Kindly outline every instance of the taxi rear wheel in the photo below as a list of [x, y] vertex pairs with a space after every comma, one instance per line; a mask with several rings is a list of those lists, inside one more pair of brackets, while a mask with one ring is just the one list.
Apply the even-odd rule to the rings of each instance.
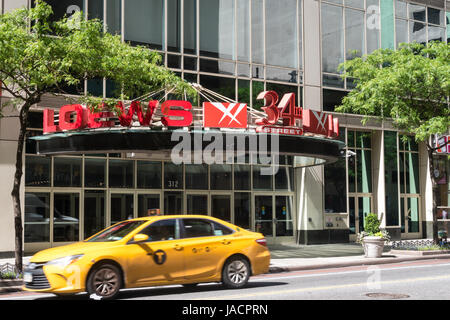
[[245, 258], [241, 257], [235, 257], [228, 260], [225, 264], [222, 273], [222, 281], [224, 285], [228, 288], [236, 289], [244, 287], [247, 283], [249, 279], [250, 275], [250, 266], [248, 262]]
[[88, 278], [87, 284], [87, 288], [89, 295], [92, 299], [111, 299], [115, 298], [118, 294], [121, 288], [122, 284], [122, 278], [120, 270], [116, 266], [112, 264], [102, 264], [94, 269], [90, 274]]

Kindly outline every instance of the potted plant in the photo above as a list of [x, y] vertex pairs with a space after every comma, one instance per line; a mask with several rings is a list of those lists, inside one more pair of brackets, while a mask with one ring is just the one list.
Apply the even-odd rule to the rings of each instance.
[[380, 221], [376, 213], [370, 213], [365, 217], [364, 226], [364, 231], [357, 234], [357, 242], [362, 244], [364, 249], [365, 257], [370, 258], [377, 258], [382, 256], [384, 245], [385, 242], [390, 240], [390, 236], [386, 230], [380, 230]]

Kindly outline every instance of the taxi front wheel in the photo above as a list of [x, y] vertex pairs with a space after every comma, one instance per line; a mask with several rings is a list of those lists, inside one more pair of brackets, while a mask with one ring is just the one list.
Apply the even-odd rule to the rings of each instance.
[[250, 273], [250, 268], [249, 264], [247, 260], [241, 257], [235, 257], [228, 260], [225, 264], [222, 273], [222, 281], [224, 285], [228, 288], [236, 289], [244, 287], [247, 283], [249, 279]]
[[90, 274], [88, 278], [87, 285], [87, 290], [90, 298], [95, 300], [106, 299], [111, 299], [115, 298], [118, 294], [120, 290], [122, 282], [122, 279], [120, 271], [117, 267], [112, 264], [102, 264], [94, 269]]

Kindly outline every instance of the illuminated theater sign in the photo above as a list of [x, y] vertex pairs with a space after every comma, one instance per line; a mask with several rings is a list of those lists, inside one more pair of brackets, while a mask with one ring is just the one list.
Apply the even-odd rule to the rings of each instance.
[[[256, 132], [286, 135], [303, 135], [307, 134], [320, 135], [335, 139], [339, 133], [339, 126], [338, 119], [334, 119], [332, 115], [321, 112], [303, 108], [295, 105], [295, 93], [286, 93], [280, 101], [277, 93], [273, 91], [265, 91], [258, 94], [257, 99], [265, 99], [265, 105], [261, 108], [265, 113], [265, 117], [261, 117], [255, 120], [253, 124], [248, 123], [247, 105], [243, 103], [203, 102], [202, 127], [207, 128], [222, 128], [245, 129], [254, 128]], [[149, 101], [145, 109], [139, 101], [133, 101], [127, 110], [120, 101], [116, 107], [119, 112], [109, 111], [94, 112], [82, 105], [76, 104], [62, 106], [59, 111], [59, 121], [55, 125], [55, 115], [53, 109], [45, 109], [43, 116], [43, 133], [51, 133], [65, 131], [111, 127], [131, 127], [136, 116], [140, 126], [152, 127], [153, 117], [159, 106], [159, 101]], [[182, 100], [167, 100], [161, 104], [160, 109], [162, 115], [161, 120], [162, 125], [168, 127], [190, 127], [193, 123], [192, 106], [190, 102]], [[118, 118], [119, 125], [115, 124]]]

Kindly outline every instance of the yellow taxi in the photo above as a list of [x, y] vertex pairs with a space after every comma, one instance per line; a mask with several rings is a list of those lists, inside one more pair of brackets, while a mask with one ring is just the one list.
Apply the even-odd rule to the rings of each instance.
[[24, 270], [24, 291], [49, 292], [60, 295], [87, 291], [91, 298], [111, 299], [117, 296], [121, 288], [130, 288], [174, 284], [190, 286], [203, 282], [222, 282], [227, 288], [240, 288], [246, 285], [250, 276], [269, 272], [270, 254], [266, 244], [266, 240], [262, 234], [249, 231], [219, 219], [202, 215], [166, 215], [132, 219], [120, 222], [111, 226], [83, 241], [68, 245], [43, 250], [34, 255]]

